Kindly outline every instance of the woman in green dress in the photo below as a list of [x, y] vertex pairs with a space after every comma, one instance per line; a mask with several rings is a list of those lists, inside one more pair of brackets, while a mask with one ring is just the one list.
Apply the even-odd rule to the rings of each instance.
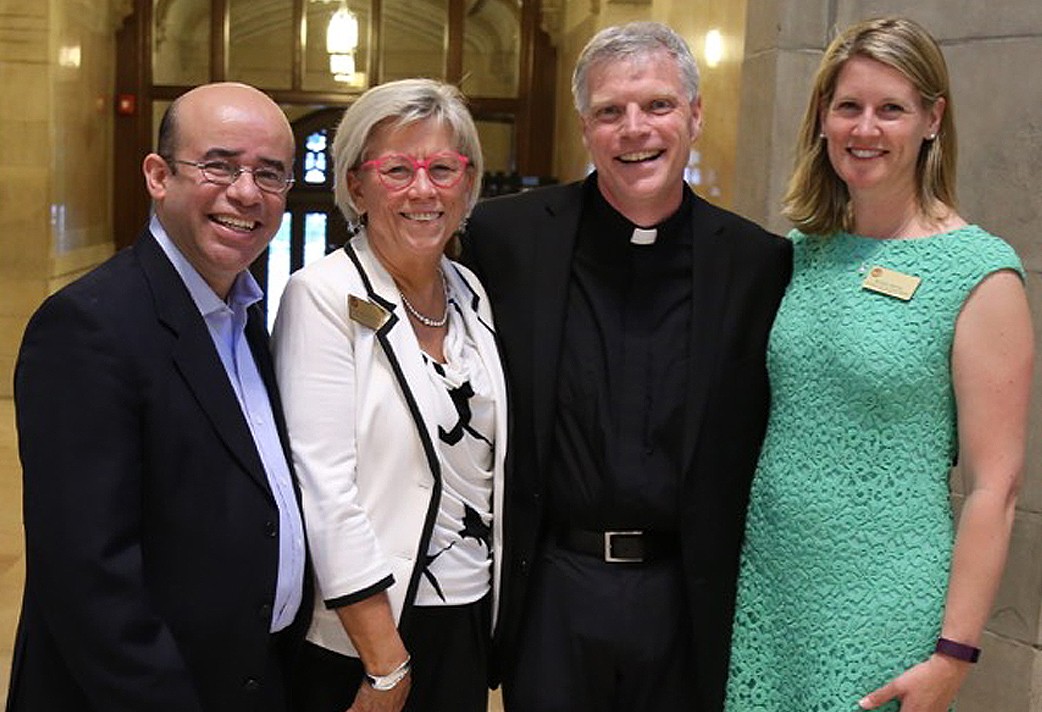
[[[797, 164], [785, 200], [785, 214], [794, 222], [794, 275], [772, 331], [768, 357], [773, 411], [751, 494], [739, 586], [727, 704], [728, 712], [853, 712], [864, 709], [940, 712], [949, 709], [974, 660], [1004, 565], [1023, 466], [1033, 344], [1021, 264], [1007, 243], [962, 219], [955, 209], [955, 130], [947, 70], [937, 43], [917, 24], [899, 17], [861, 22], [842, 33], [827, 49], [818, 71], [797, 146]], [[956, 531], [948, 488], [950, 467], [958, 459], [967, 486]]]

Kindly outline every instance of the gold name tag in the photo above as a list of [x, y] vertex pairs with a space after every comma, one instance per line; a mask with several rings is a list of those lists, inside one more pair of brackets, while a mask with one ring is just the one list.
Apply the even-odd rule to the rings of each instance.
[[374, 330], [378, 330], [386, 323], [389, 318], [388, 312], [380, 306], [350, 294], [348, 298], [349, 306], [349, 315], [351, 319]]
[[910, 300], [921, 282], [921, 277], [909, 275], [879, 266], [872, 266], [862, 284], [862, 288], [906, 301]]

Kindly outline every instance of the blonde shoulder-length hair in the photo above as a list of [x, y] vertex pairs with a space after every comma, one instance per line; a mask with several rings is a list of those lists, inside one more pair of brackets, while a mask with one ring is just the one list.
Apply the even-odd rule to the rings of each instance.
[[933, 139], [926, 139], [921, 146], [916, 169], [917, 199], [921, 208], [929, 214], [943, 206], [956, 207], [956, 160], [957, 142], [947, 66], [939, 46], [926, 30], [912, 20], [901, 17], [885, 17], [860, 22], [845, 30], [830, 43], [818, 68], [797, 141], [795, 167], [783, 200], [782, 212], [798, 229], [808, 234], [825, 235], [852, 228], [853, 219], [847, 187], [834, 170], [828, 158], [825, 142], [821, 137], [823, 111], [832, 100], [839, 74], [845, 62], [854, 57], [865, 57], [882, 63], [898, 71], [908, 79], [920, 94], [924, 108], [930, 108], [942, 97], [946, 103], [938, 133]]

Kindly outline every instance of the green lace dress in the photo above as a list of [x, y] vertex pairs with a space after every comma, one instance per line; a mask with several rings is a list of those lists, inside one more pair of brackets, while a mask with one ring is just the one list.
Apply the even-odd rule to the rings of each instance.
[[[922, 239], [880, 240], [842, 233], [825, 239], [794, 232], [794, 274], [770, 337], [768, 363], [772, 389], [772, 407], [766, 439], [752, 488], [742, 559], [726, 709], [730, 712], [856, 712], [859, 698], [930, 655], [940, 628], [954, 540], [947, 475], [958, 449], [950, 363], [955, 321], [965, 300], [981, 279], [1000, 269], [1022, 270], [1017, 256], [1006, 243], [973, 225]], [[865, 273], [876, 265], [923, 279], [909, 302], [861, 288]], [[896, 702], [880, 709], [898, 710]]]

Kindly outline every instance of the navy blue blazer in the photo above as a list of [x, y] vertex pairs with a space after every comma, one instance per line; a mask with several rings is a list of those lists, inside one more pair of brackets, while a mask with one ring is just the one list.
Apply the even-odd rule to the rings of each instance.
[[[26, 537], [26, 587], [16, 641], [8, 711], [246, 712], [257, 707], [272, 644], [269, 631], [278, 565], [277, 508], [255, 445], [204, 321], [182, 281], [154, 238], [146, 231], [136, 244], [46, 300], [28, 324], [16, 367], [15, 402], [24, 480], [24, 518]], [[268, 391], [285, 451], [285, 429], [260, 309], [251, 310], [246, 336]], [[300, 637], [309, 606], [305, 605], [286, 638]]]

